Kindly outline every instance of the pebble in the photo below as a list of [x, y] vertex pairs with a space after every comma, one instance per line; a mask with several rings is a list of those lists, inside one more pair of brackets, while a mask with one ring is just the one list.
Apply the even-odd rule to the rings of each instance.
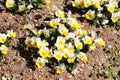
[[4, 76], [2, 76], [1, 80], [6, 80], [8, 79]]

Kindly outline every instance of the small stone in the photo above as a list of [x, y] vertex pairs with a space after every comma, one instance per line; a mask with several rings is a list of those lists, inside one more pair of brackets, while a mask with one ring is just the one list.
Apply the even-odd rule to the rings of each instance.
[[8, 79], [4, 76], [2, 76], [1, 80], [6, 80]]
[[62, 78], [58, 78], [58, 80], [64, 80]]
[[72, 71], [72, 75], [73, 73], [74, 75], [79, 73], [79, 70], [77, 69], [75, 69]]
[[72, 78], [73, 77], [70, 73], [69, 75], [68, 73], [67, 78]]

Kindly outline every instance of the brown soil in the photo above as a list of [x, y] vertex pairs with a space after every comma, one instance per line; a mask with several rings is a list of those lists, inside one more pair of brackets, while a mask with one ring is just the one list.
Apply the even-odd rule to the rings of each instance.
[[[54, 12], [50, 11], [51, 6], [55, 5], [60, 9], [67, 10], [71, 8], [69, 7], [65, 7], [65, 4], [69, 3], [69, 0], [52, 0], [52, 2], [51, 4], [46, 6], [45, 9], [40, 10], [40, 9], [33, 10], [28, 14], [18, 15], [14, 15], [11, 13], [7, 12], [7, 13], [4, 11], [0, 13], [0, 32], [5, 32], [10, 29], [12, 29], [17, 32], [17, 39], [13, 39], [11, 44], [10, 45], [9, 50], [9, 54], [8, 54], [2, 59], [0, 59], [0, 80], [2, 80], [3, 77], [10, 78], [7, 80], [49, 80], [47, 79], [52, 80], [104, 80], [104, 78], [100, 77], [89, 77], [90, 73], [94, 71], [93, 67], [96, 63], [99, 67], [97, 68], [101, 69], [102, 67], [101, 63], [106, 62], [106, 63], [108, 62], [108, 58], [111, 57], [111, 54], [109, 54], [108, 49], [109, 49], [108, 46], [110, 45], [114, 46], [115, 45], [120, 45], [120, 31], [118, 31], [113, 27], [109, 27], [105, 28], [101, 27], [90, 26], [89, 23], [85, 22], [81, 22], [84, 27], [88, 30], [92, 30], [97, 32], [99, 34], [96, 36], [103, 38], [106, 42], [106, 46], [104, 47], [99, 47], [93, 51], [87, 53], [89, 59], [88, 62], [84, 63], [81, 62], [77, 67], [77, 71], [76, 74], [72, 74], [68, 72], [66, 72], [60, 75], [56, 74], [52, 74], [51, 69], [52, 68], [46, 67], [42, 69], [38, 69], [34, 64], [33, 60], [31, 56], [31, 53], [25, 52], [22, 44], [21, 45], [22, 39], [26, 34], [26, 32], [21, 29], [23, 25], [21, 25], [25, 22], [30, 23], [34, 25], [35, 22], [43, 23], [43, 19], [44, 21], [47, 17], [48, 18], [52, 17], [53, 13]], [[78, 13], [75, 12], [78, 12], [72, 9], [70, 9], [74, 12], [73, 16], [76, 17], [80, 18], [79, 17]], [[115, 68], [116, 74], [119, 72], [120, 68], [120, 66]], [[38, 20], [38, 22], [35, 18], [35, 15], [40, 15], [40, 17]], [[109, 79], [105, 79], [108, 80], [112, 80], [110, 77]], [[5, 80], [4, 78], [3, 80]], [[43, 25], [44, 27], [44, 24]], [[109, 63], [108, 64], [109, 66]]]

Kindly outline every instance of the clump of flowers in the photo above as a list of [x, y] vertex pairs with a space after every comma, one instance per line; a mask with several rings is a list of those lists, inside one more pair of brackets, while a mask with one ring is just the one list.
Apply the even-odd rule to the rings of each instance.
[[82, 17], [86, 18], [87, 20], [92, 21], [98, 24], [104, 25], [104, 26], [108, 24], [112, 25], [116, 25], [120, 27], [120, 0], [72, 0], [72, 6], [77, 8], [81, 10], [80, 11], [82, 12]]
[[24, 12], [28, 12], [33, 8], [43, 8], [44, 2], [46, 4], [50, 4], [51, 0], [43, 0], [45, 1], [39, 0], [0, 0], [0, 9], [5, 9], [5, 8], [10, 11], [13, 12], [18, 12], [16, 13]]
[[0, 33], [0, 58], [2, 55], [6, 55], [8, 53], [8, 49], [7, 46], [9, 46], [10, 40], [11, 38], [15, 38], [16, 37], [16, 33], [12, 30], [8, 30], [6, 35], [5, 33]]
[[85, 62], [89, 59], [88, 58], [86, 54], [87, 52], [95, 49], [97, 44], [102, 45], [100, 46], [105, 46], [105, 41], [101, 38], [96, 38], [95, 39], [96, 35], [94, 31], [89, 32], [81, 27], [81, 25], [77, 20], [77, 19], [71, 17], [71, 12], [69, 11], [66, 15], [64, 11], [58, 10], [55, 13], [55, 18], [51, 19], [50, 21], [46, 21], [46, 24], [49, 26], [42, 28], [44, 29], [38, 29], [29, 24], [24, 25], [24, 29], [26, 29], [30, 31], [29, 35], [30, 36], [26, 37], [25, 43], [28, 48], [28, 50], [33, 50], [37, 56], [36, 55], [36, 59], [35, 63], [37, 66], [37, 67], [41, 69], [42, 68], [47, 65], [52, 66], [52, 65], [55, 66], [56, 72], [56, 73], [60, 74], [66, 71], [67, 70], [72, 70], [73, 66], [74, 68], [76, 64], [81, 61]]

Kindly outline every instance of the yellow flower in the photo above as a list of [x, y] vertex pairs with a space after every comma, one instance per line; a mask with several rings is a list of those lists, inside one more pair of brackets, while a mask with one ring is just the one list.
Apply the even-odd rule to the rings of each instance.
[[46, 41], [45, 40], [41, 41], [41, 38], [37, 38], [36, 43], [37, 41], [37, 48], [40, 49], [43, 47], [45, 47], [49, 45], [50, 44]]
[[61, 51], [54, 51], [53, 57], [55, 57], [55, 59], [59, 60], [58, 61], [62, 60], [63, 55]]
[[84, 0], [84, 7], [87, 8], [90, 6], [91, 6], [92, 2], [91, 0]]
[[0, 43], [5, 43], [7, 39], [7, 35], [3, 34], [0, 33]]
[[49, 49], [46, 47], [42, 47], [39, 51], [39, 55], [43, 58], [47, 58], [49, 53]]
[[62, 65], [57, 66], [57, 71], [56, 72], [57, 74], [61, 74], [66, 71], [66, 68], [64, 64], [60, 64]]
[[92, 45], [91, 44], [89, 50], [93, 50], [97, 47], [96, 46], [94, 42]]
[[60, 21], [60, 19], [53, 19], [49, 22], [49, 26], [53, 28], [57, 28], [58, 24]]
[[49, 31], [50, 30], [46, 29], [46, 26], [42, 31], [46, 39], [47, 38], [50, 36]]
[[81, 24], [79, 23], [78, 22], [75, 18], [73, 18], [70, 25], [71, 25], [72, 28], [76, 28], [76, 29], [81, 27]]
[[73, 53], [74, 51], [74, 46], [70, 43], [66, 45], [66, 47], [70, 53]]
[[38, 37], [41, 35], [41, 30], [33, 29], [32, 31], [34, 34], [35, 35]]
[[58, 29], [61, 34], [67, 36], [68, 34], [68, 29], [65, 27], [59, 27]]
[[43, 68], [45, 65], [46, 60], [42, 58], [38, 57], [36, 61], [36, 64], [39, 69]]
[[112, 13], [112, 15], [111, 19], [113, 23], [116, 23], [118, 21], [119, 15], [118, 13]]
[[67, 58], [68, 63], [74, 63], [75, 59], [75, 55], [76, 54], [72, 53], [68, 55], [68, 60]]
[[48, 58], [53, 58], [53, 53], [51, 48], [50, 51], [48, 55]]
[[58, 35], [57, 40], [55, 44], [55, 45], [58, 49], [63, 51], [65, 46], [65, 38], [60, 36], [59, 37]]
[[85, 14], [85, 18], [89, 20], [93, 20], [95, 17], [95, 11], [90, 10]]
[[25, 41], [25, 43], [27, 46], [28, 47], [32, 47], [31, 42], [31, 41], [30, 37], [27, 37]]
[[80, 42], [79, 38], [75, 38], [74, 41], [75, 47], [78, 49], [83, 49], [83, 45], [82, 42]]
[[79, 7], [79, 4], [75, 2], [72, 2], [72, 6], [75, 7]]
[[87, 30], [83, 30], [83, 34], [86, 35], [88, 34]]
[[50, 4], [51, 2], [51, 0], [45, 0], [46, 5], [47, 4]]
[[88, 59], [88, 57], [86, 55], [82, 55], [81, 60], [83, 61], [87, 61]]
[[59, 18], [64, 18], [65, 16], [64, 12], [60, 10], [56, 11], [55, 15]]
[[16, 32], [13, 32], [13, 30], [8, 30], [7, 32], [7, 36], [14, 38], [16, 37]]
[[35, 48], [37, 48], [37, 38], [36, 37], [32, 37], [31, 40], [31, 46]]
[[95, 43], [96, 43], [102, 46], [105, 46], [105, 41], [101, 38], [97, 38], [96, 40], [95, 38]]
[[88, 36], [86, 36], [82, 39], [84, 43], [85, 44], [91, 45], [93, 42], [92, 38]]
[[15, 3], [15, 1], [13, 0], [7, 0], [6, 2], [6, 6], [8, 9], [13, 7]]
[[63, 52], [63, 57], [66, 58], [68, 57], [69, 51], [66, 47]]
[[95, 6], [96, 8], [97, 6], [97, 8], [101, 6], [101, 1], [99, 0], [94, 0], [93, 3]]
[[83, 37], [83, 30], [81, 29], [77, 29], [75, 32], [75, 33], [79, 38]]
[[5, 45], [1, 45], [0, 48], [1, 53], [5, 55], [6, 54], [8, 53], [8, 49]]
[[115, 11], [115, 5], [112, 3], [114, 2], [110, 3], [106, 5], [109, 12], [112, 13]]
[[78, 56], [77, 54], [77, 58], [78, 58], [85, 62], [89, 59], [88, 58], [85, 53], [81, 52], [79, 52]]

